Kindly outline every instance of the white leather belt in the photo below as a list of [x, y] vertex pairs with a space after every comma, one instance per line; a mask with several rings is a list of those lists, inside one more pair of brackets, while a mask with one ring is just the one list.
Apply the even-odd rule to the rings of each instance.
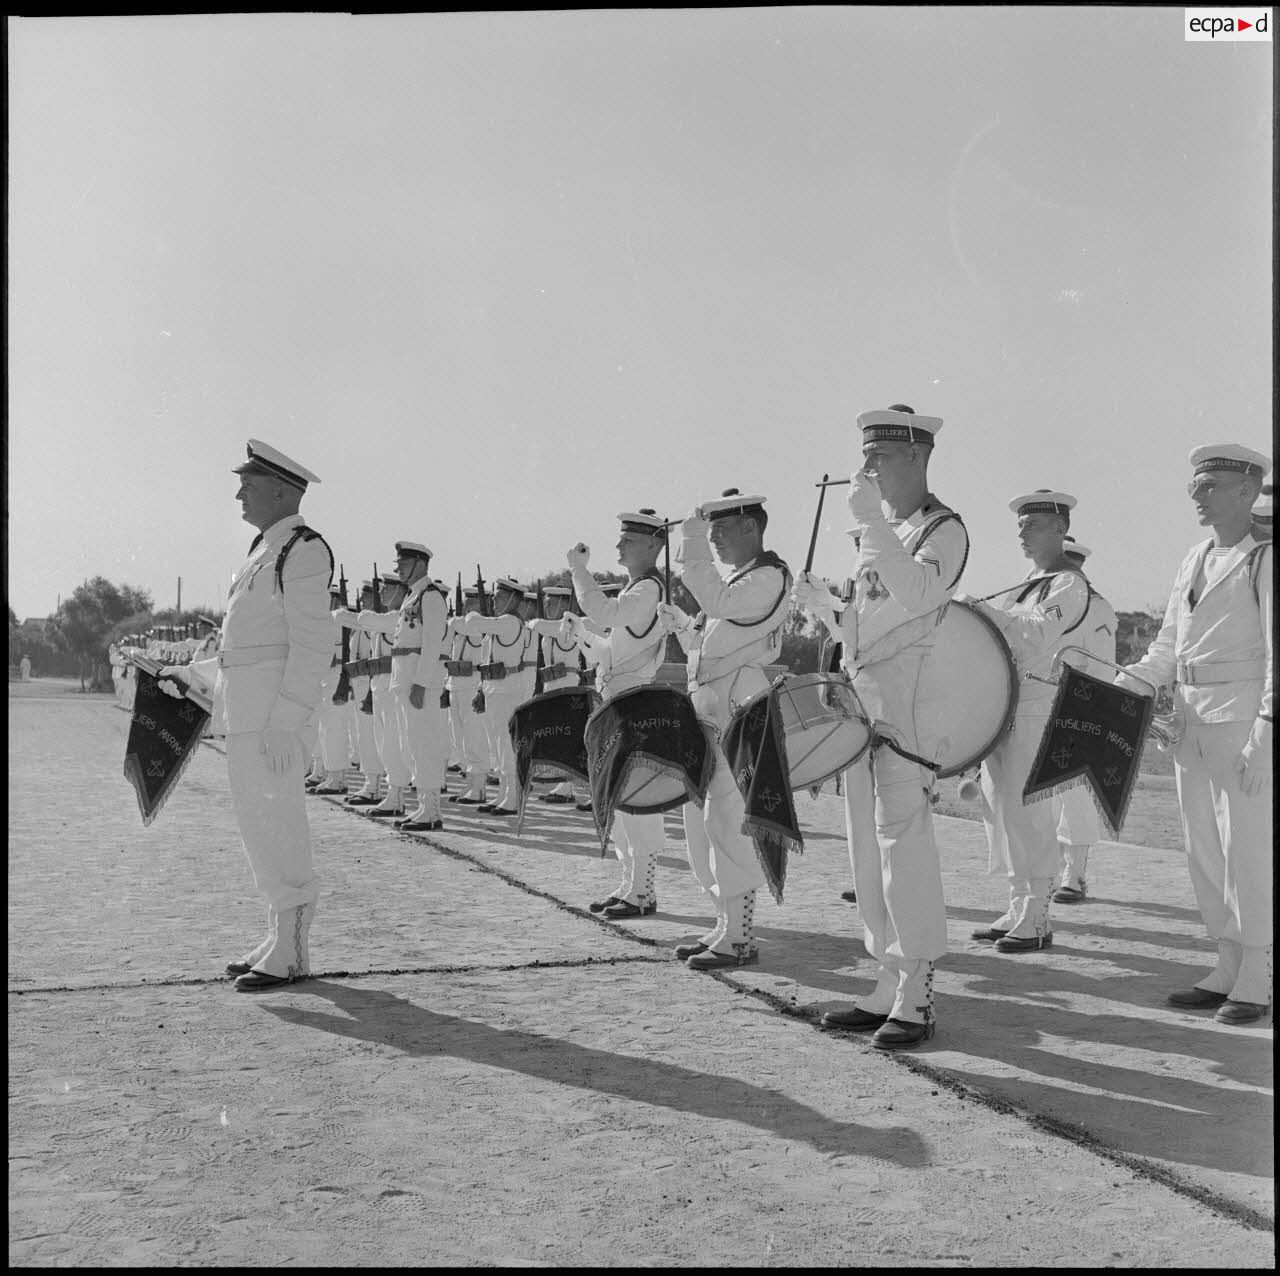
[[1223, 662], [1208, 662], [1197, 664], [1177, 663], [1177, 681], [1184, 685], [1203, 686], [1250, 680], [1261, 680], [1265, 675], [1265, 661], [1261, 659]]
[[255, 646], [248, 646], [220, 650], [217, 656], [219, 668], [230, 668], [247, 666], [279, 659], [287, 659], [289, 648], [288, 644], [267, 644]]

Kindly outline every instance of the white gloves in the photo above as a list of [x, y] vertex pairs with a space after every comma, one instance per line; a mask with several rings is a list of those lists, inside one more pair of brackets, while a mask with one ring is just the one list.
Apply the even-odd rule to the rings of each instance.
[[1248, 739], [1234, 765], [1239, 776], [1240, 789], [1246, 796], [1255, 797], [1265, 792], [1271, 783], [1272, 741], [1272, 723], [1258, 718], [1254, 723]]
[[465, 632], [469, 635], [474, 635], [478, 633], [487, 632], [485, 623], [487, 619], [476, 612], [472, 612], [467, 614], [464, 624]]
[[299, 739], [296, 732], [278, 728], [266, 727], [261, 734], [261, 752], [267, 755], [268, 762], [273, 772], [283, 775], [300, 761], [301, 752]]
[[657, 605], [657, 621], [664, 634], [678, 634], [686, 632], [693, 625], [693, 619], [677, 605], [666, 602], [662, 602]]
[[566, 552], [566, 562], [571, 569], [580, 565], [585, 568], [589, 559], [590, 549], [585, 543], [580, 542]]
[[710, 521], [704, 517], [702, 507], [698, 506], [689, 517], [685, 519], [681, 525], [682, 536], [687, 539], [694, 539], [700, 536], [706, 537]]
[[165, 666], [156, 675], [160, 689], [169, 696], [180, 699], [185, 698], [185, 691], [189, 684], [181, 668], [177, 666]]
[[828, 620], [833, 624], [839, 600], [831, 592], [825, 583], [810, 572], [801, 572], [796, 578], [792, 592], [792, 598], [795, 605], [811, 612], [820, 619]]
[[851, 475], [850, 489], [847, 498], [848, 507], [858, 529], [865, 528], [871, 520], [882, 515], [881, 504], [881, 493], [877, 480], [862, 470]]
[[1124, 672], [1118, 672], [1113, 680], [1113, 684], [1133, 693], [1151, 698], [1156, 694], [1151, 685], [1137, 677]]

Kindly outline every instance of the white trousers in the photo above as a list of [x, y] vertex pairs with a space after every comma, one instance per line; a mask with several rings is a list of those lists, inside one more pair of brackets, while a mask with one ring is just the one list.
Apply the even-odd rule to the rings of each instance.
[[313, 867], [309, 826], [306, 814], [303, 765], [299, 760], [283, 775], [273, 771], [261, 749], [260, 732], [230, 734], [226, 737], [228, 774], [234, 813], [257, 888], [265, 895], [269, 910], [268, 947], [258, 954], [254, 969], [282, 977], [307, 973], [307, 936], [320, 891]]
[[1273, 822], [1270, 790], [1251, 798], [1241, 793], [1234, 763], [1249, 736], [1252, 722], [1208, 724], [1190, 720], [1175, 753], [1175, 774], [1191, 879], [1198, 906], [1210, 938], [1232, 941], [1248, 948], [1261, 948], [1272, 944]]
[[343, 775], [350, 763], [349, 714], [348, 704], [335, 705], [332, 701], [333, 689], [326, 689], [317, 716], [318, 751], [323, 765], [327, 772]]
[[374, 714], [361, 711], [359, 707], [365, 698], [362, 690], [358, 699], [352, 701], [348, 707], [353, 718], [357, 752], [361, 771], [367, 785], [371, 788], [376, 782], [381, 771], [380, 754], [377, 746]]
[[373, 681], [373, 713], [375, 741], [383, 770], [386, 774], [389, 788], [407, 788], [411, 780], [410, 763], [406, 743], [401, 733], [402, 729], [395, 699], [389, 688], [389, 675], [383, 675]]
[[1007, 876], [1011, 881], [1055, 878], [1061, 868], [1056, 828], [1057, 818], [1053, 802], [1047, 798], [1023, 804], [1022, 791], [1038, 751], [1048, 720], [1046, 714], [1016, 715], [1012, 731], [983, 761], [981, 775], [984, 820], [988, 841], [990, 874]]
[[[719, 913], [728, 898], [761, 888], [765, 882], [752, 839], [742, 832], [745, 804], [725, 754], [717, 742], [715, 765], [703, 808], [687, 802], [683, 808], [687, 852], [692, 873]], [[690, 695], [698, 717], [713, 724], [717, 732], [725, 730], [735, 706], [769, 685], [762, 672], [750, 665], [734, 676], [694, 690]]]
[[507, 810], [515, 810], [519, 808], [520, 796], [514, 752], [509, 729], [510, 719], [516, 707], [526, 698], [518, 687], [513, 694], [503, 691], [493, 691], [491, 687], [502, 685], [496, 682], [485, 690], [485, 711], [481, 716], [488, 741], [491, 757], [496, 758], [495, 769], [499, 777], [499, 790], [494, 799], [495, 805]]
[[610, 836], [623, 873], [621, 885], [612, 892], [618, 898], [633, 904], [649, 904], [656, 897], [655, 880], [657, 858], [664, 846], [664, 817], [662, 813], [636, 814], [618, 811], [615, 816]]
[[485, 715], [477, 715], [471, 706], [480, 683], [477, 675], [463, 677], [455, 675], [451, 682], [449, 716], [452, 745], [452, 756], [465, 772], [468, 784], [465, 795], [471, 797], [483, 797], [489, 768], [489, 746], [485, 729]]
[[448, 753], [448, 714], [439, 704], [442, 687], [426, 687], [422, 709], [414, 708], [409, 699], [409, 686], [400, 686], [393, 691], [402, 735], [407, 744], [420, 811], [439, 819], [440, 805], [440, 788], [444, 784]]

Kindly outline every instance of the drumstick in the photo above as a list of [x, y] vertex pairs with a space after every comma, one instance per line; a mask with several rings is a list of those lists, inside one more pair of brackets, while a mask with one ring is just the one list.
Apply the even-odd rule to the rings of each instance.
[[[670, 587], [670, 539], [668, 535], [664, 539], [664, 601], [669, 603], [671, 598]], [[668, 522], [664, 524], [664, 530], [676, 524]]]
[[828, 474], [824, 474], [822, 482], [816, 485], [820, 488], [820, 494], [804, 570], [806, 574], [811, 571], [816, 545], [825, 494], [825, 487], [829, 485], [828, 480]]
[[828, 480], [828, 476], [824, 475], [823, 481], [814, 485], [821, 488], [829, 486], [846, 485], [850, 484], [851, 479], [847, 478], [834, 480]]

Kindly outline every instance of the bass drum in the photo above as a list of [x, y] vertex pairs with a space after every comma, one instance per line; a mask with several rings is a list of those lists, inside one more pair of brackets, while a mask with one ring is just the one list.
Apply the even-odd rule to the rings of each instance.
[[946, 778], [974, 768], [994, 749], [1011, 728], [1018, 701], [1018, 671], [1009, 646], [997, 627], [980, 610], [962, 601], [950, 601], [936, 630], [932, 657], [925, 662], [917, 694], [917, 721], [924, 753], [939, 764], [938, 778]]

